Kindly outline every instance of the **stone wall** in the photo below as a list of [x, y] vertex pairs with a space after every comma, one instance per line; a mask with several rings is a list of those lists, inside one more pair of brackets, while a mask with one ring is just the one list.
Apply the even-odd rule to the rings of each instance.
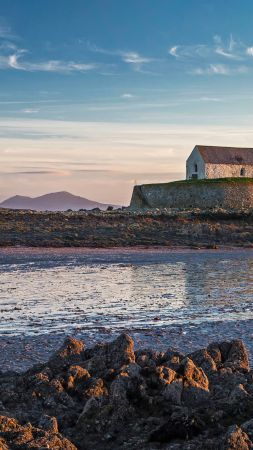
[[253, 178], [253, 166], [249, 165], [245, 165], [233, 164], [230, 165], [226, 164], [211, 164], [207, 163], [205, 167], [205, 178], [233, 178], [240, 177], [241, 171], [242, 168], [245, 172], [244, 177], [251, 178]]
[[186, 209], [197, 208], [204, 209], [221, 207], [219, 208], [230, 209], [253, 208], [253, 180], [240, 179], [238, 180], [207, 180], [191, 181], [191, 180], [157, 184], [148, 184], [134, 187], [131, 201], [130, 208], [134, 209], [151, 208], [173, 208]]

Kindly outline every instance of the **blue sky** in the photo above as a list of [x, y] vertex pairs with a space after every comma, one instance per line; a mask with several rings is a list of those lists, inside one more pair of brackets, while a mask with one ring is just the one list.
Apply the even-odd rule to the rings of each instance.
[[15, 194], [38, 195], [49, 191], [66, 190], [101, 201], [127, 203], [134, 183], [167, 181], [184, 177], [185, 159], [195, 143], [229, 145], [253, 146], [252, 120], [253, 116], [253, 34], [252, 30], [253, 4], [251, 0], [131, 0], [127, 2], [116, 0], [53, 0], [2, 0], [0, 15], [0, 199]]

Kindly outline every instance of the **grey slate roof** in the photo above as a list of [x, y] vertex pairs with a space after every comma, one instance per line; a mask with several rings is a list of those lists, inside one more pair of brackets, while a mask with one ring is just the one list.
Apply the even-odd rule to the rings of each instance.
[[208, 146], [204, 146], [196, 145], [196, 147], [199, 151], [203, 159], [206, 163], [217, 164], [222, 164], [253, 165], [253, 148], [246, 148], [228, 147]]

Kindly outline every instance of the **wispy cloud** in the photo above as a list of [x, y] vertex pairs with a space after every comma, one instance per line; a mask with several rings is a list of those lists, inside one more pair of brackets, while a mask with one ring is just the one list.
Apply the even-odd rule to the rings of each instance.
[[0, 17], [0, 69], [5, 70], [9, 69], [18, 71], [37, 72], [56, 72], [61, 73], [86, 72], [98, 69], [101, 65], [95, 62], [73, 61], [67, 61], [56, 59], [37, 61], [31, 60], [29, 50], [18, 46], [16, 42], [17, 38], [12, 32], [11, 28], [7, 25], [2, 23], [2, 19]]
[[153, 61], [153, 59], [142, 56], [139, 53], [135, 52], [121, 52], [122, 59], [125, 63], [130, 64], [133, 68], [134, 70], [139, 71], [140, 71], [143, 65], [146, 64], [147, 64]]
[[133, 94], [129, 93], [123, 93], [121, 96], [121, 98], [126, 99], [131, 99], [135, 97]]
[[203, 96], [202, 98], [201, 96], [199, 100], [205, 102], [220, 102], [224, 101], [220, 98], [216, 97]]
[[[188, 62], [186, 69], [187, 72], [198, 75], [229, 75], [244, 74], [249, 72], [251, 68], [248, 58], [253, 57], [253, 47], [247, 46], [239, 40], [235, 40], [231, 34], [226, 42], [219, 35], [215, 35], [211, 44], [181, 45], [175, 45], [169, 48], [168, 53], [177, 60], [183, 62]], [[204, 61], [206, 66], [202, 67], [195, 66], [199, 64]], [[189, 63], [196, 65], [191, 69], [189, 69]]]
[[202, 58], [208, 58], [216, 56], [217, 58], [217, 55], [223, 58], [236, 60], [240, 60], [244, 58], [247, 53], [247, 47], [241, 42], [234, 39], [232, 35], [230, 36], [228, 41], [225, 43], [219, 35], [214, 35], [212, 44], [179, 45], [175, 45], [170, 48], [168, 52], [173, 57], [181, 59], [186, 59], [193, 58], [191, 59]]
[[96, 63], [85, 63], [70, 61], [53, 60], [33, 62], [29, 61], [23, 59], [23, 55], [27, 53], [27, 51], [23, 49], [19, 49], [15, 52], [7, 56], [0, 56], [0, 69], [11, 69], [30, 72], [55, 72], [62, 73], [81, 72], [85, 72], [97, 69], [100, 66]]
[[252, 57], [253, 55], [253, 47], [249, 47], [246, 49], [246, 53], [247, 55]]
[[176, 45], [170, 48], [168, 52], [170, 55], [178, 59], [183, 59], [200, 57], [204, 57], [208, 56], [209, 53], [210, 55], [210, 50], [208, 46], [200, 44], [196, 45]]
[[242, 60], [244, 47], [243, 44], [234, 40], [233, 36], [231, 35], [228, 42], [224, 44], [220, 36], [216, 35], [215, 37], [214, 35], [214, 42], [215, 46], [214, 50], [216, 54], [229, 59], [240, 60], [241, 58]]
[[86, 45], [89, 51], [106, 55], [120, 57], [121, 61], [129, 65], [136, 71], [141, 71], [143, 65], [146, 65], [154, 61], [155, 61], [155, 59], [150, 57], [144, 56], [139, 53], [135, 51], [117, 50], [112, 50], [99, 47], [94, 44], [93, 44], [88, 41]]
[[39, 111], [39, 109], [29, 108], [24, 108], [26, 109], [22, 109], [21, 112], [27, 114], [37, 114]]
[[17, 38], [17, 37], [13, 32], [10, 26], [8, 25], [3, 17], [0, 17], [0, 39], [11, 39], [13, 40]]
[[191, 71], [192, 74], [199, 75], [221, 75], [225, 76], [243, 74], [248, 73], [249, 69], [248, 67], [244, 66], [232, 67], [232, 68], [226, 65], [222, 64], [211, 64], [204, 68], [200, 67], [196, 68]]

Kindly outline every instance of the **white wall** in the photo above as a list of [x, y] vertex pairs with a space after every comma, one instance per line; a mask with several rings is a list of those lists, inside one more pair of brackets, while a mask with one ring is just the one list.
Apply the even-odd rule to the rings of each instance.
[[[197, 148], [195, 147], [187, 160], [186, 165], [186, 179], [191, 179], [193, 174], [197, 174], [199, 179], [205, 178], [205, 165], [201, 155], [200, 154]], [[196, 173], [195, 170], [195, 164], [197, 164], [198, 171]]]

